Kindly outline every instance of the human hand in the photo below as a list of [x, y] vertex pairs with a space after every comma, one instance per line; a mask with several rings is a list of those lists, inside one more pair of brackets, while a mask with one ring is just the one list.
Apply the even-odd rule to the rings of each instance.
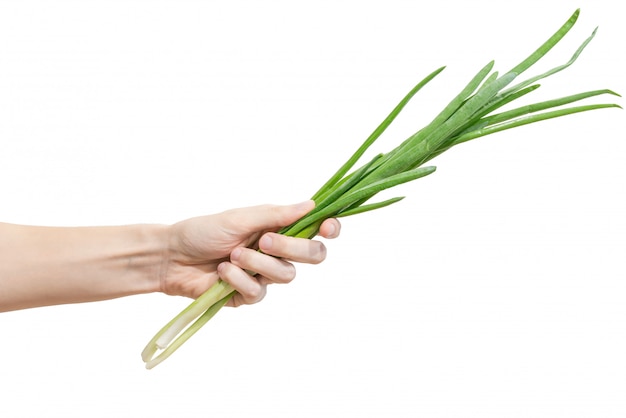
[[[192, 218], [172, 225], [169, 236], [169, 247], [160, 281], [162, 293], [197, 298], [221, 278], [232, 286], [238, 293], [227, 303], [231, 306], [256, 303], [265, 296], [267, 285], [271, 283], [287, 283], [294, 279], [296, 271], [293, 262], [316, 264], [322, 262], [326, 256], [326, 249], [323, 243], [313, 240], [283, 236], [273, 232], [284, 226], [290, 225], [314, 208], [314, 201], [308, 201], [300, 204], [284, 206], [266, 205], [230, 210], [217, 214]], [[320, 226], [320, 236], [327, 238], [336, 238], [340, 231], [340, 223], [334, 219], [328, 219]], [[254, 277], [250, 272], [258, 273]], [[256, 251], [258, 247], [262, 252]]]

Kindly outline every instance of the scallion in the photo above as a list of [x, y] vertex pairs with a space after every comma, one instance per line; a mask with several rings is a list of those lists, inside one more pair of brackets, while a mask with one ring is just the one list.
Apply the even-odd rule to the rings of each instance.
[[[367, 203], [381, 191], [434, 173], [435, 168], [422, 165], [456, 145], [480, 137], [504, 130], [544, 120], [585, 111], [607, 108], [619, 108], [618, 104], [592, 104], [569, 107], [564, 106], [588, 98], [601, 95], [618, 95], [610, 90], [595, 90], [519, 107], [496, 113], [502, 107], [530, 94], [539, 88], [538, 81], [564, 70], [576, 61], [583, 50], [596, 34], [596, 29], [575, 52], [569, 61], [542, 74], [535, 76], [511, 86], [514, 81], [551, 50], [573, 27], [579, 16], [579, 9], [571, 16], [545, 43], [519, 64], [501, 76], [496, 72], [492, 72], [494, 63], [490, 62], [479, 71], [462, 90], [431, 122], [386, 154], [380, 154], [358, 169], [350, 171], [365, 152], [383, 132], [418, 91], [443, 71], [444, 67], [437, 69], [422, 80], [411, 90], [347, 161], [313, 196], [316, 206], [314, 210], [298, 221], [278, 232], [290, 236], [311, 238], [317, 235], [319, 226], [325, 219], [352, 215], [384, 207], [399, 201], [401, 197], [389, 199], [378, 203]], [[167, 358], [223, 307], [235, 292], [228, 284], [220, 280], [159, 331], [144, 349], [142, 356], [147, 368], [152, 368]]]

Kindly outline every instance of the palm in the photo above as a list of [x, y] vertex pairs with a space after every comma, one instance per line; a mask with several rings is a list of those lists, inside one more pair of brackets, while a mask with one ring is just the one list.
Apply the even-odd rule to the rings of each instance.
[[238, 247], [250, 247], [256, 242], [264, 231], [253, 231], [245, 230], [245, 225], [235, 223], [230, 220], [229, 212], [197, 218], [193, 218], [176, 225], [179, 252], [171, 257], [165, 281], [166, 285], [164, 291], [169, 294], [198, 296], [204, 289], [218, 281], [217, 267], [220, 263], [227, 261], [231, 252]]

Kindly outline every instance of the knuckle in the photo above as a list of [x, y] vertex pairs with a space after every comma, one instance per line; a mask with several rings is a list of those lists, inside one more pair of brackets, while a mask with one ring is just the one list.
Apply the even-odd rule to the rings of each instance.
[[285, 223], [284, 219], [286, 218], [288, 214], [284, 207], [277, 205], [272, 205], [268, 204], [263, 207], [268, 214], [268, 218], [271, 219], [271, 223], [277, 225], [281, 225]]
[[292, 264], [288, 264], [284, 270], [283, 280], [283, 283], [289, 283], [295, 279], [296, 275], [296, 268]]
[[257, 282], [255, 284], [250, 286], [246, 289], [245, 296], [246, 303], [251, 304], [256, 303], [262, 300], [265, 295], [265, 287]]
[[249, 258], [249, 251], [251, 251], [247, 248], [237, 248], [231, 252], [230, 256], [230, 260], [232, 263], [241, 267], [241, 265], [246, 263]]

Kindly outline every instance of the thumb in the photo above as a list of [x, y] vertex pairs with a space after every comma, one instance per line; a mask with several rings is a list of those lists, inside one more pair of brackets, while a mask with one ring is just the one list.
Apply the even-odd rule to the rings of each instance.
[[234, 210], [237, 218], [239, 227], [250, 232], [253, 232], [274, 229], [289, 225], [301, 218], [309, 212], [315, 207], [315, 202], [310, 200], [296, 204], [290, 205], [264, 205]]

